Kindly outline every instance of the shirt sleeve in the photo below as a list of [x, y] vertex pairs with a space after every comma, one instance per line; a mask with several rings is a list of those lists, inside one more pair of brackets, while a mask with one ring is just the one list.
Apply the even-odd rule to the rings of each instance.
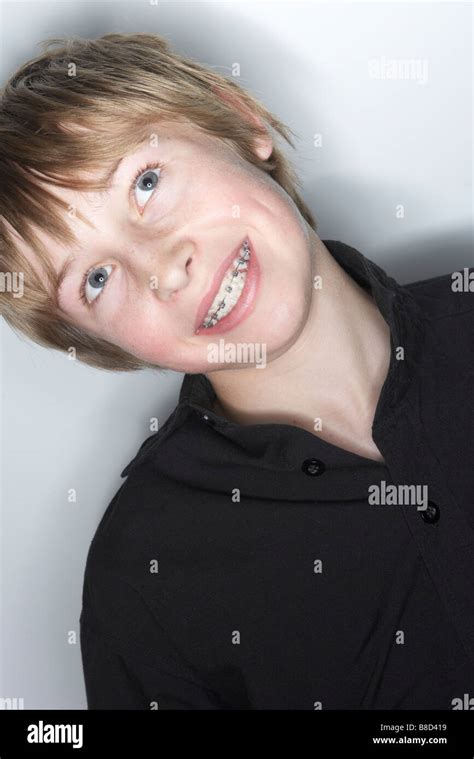
[[151, 710], [155, 709], [172, 710], [216, 709], [220, 708], [212, 694], [188, 679], [172, 674], [153, 666], [153, 694], [147, 693], [147, 689], [141, 681], [132, 663], [127, 661], [126, 657], [120, 654], [99, 634], [87, 625], [81, 624], [80, 634], [82, 662], [88, 710]]
[[168, 606], [155, 586], [148, 595], [144, 587], [144, 573], [148, 565], [148, 558], [142, 555], [147, 540], [142, 527], [138, 531], [135, 522], [129, 523], [128, 512], [137, 513], [140, 499], [145, 498], [141, 481], [138, 486], [129, 490], [122, 484], [103, 515], [89, 549], [84, 574], [81, 612], [79, 622], [82, 664], [88, 709], [116, 710], [121, 709], [232, 709], [232, 704], [206, 682], [195, 663], [190, 661], [175, 640], [173, 625], [169, 624]]

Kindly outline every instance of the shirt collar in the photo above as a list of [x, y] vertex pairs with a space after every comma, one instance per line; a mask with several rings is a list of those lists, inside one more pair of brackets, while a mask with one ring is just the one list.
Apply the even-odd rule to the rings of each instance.
[[[384, 431], [389, 425], [393, 413], [402, 400], [421, 360], [423, 337], [423, 321], [419, 307], [408, 286], [401, 285], [385, 272], [381, 267], [354, 248], [340, 241], [322, 240], [325, 246], [337, 262], [351, 276], [355, 282], [372, 294], [380, 312], [389, 326], [391, 335], [391, 355], [389, 369], [378, 400], [372, 430], [375, 442], [379, 435], [383, 437]], [[152, 449], [155, 456], [156, 446], [169, 437], [188, 420], [190, 415], [199, 415], [199, 423], [206, 422], [250, 457], [255, 457], [259, 465], [277, 469], [291, 464], [284, 446], [276, 451], [274, 444], [275, 427], [294, 430], [295, 434], [309, 435], [322, 450], [326, 460], [342, 450], [323, 441], [303, 430], [282, 425], [258, 425], [259, 433], [258, 440], [252, 431], [254, 426], [243, 426], [224, 419], [211, 410], [216, 396], [210, 380], [203, 374], [184, 374], [177, 406], [162, 428], [143, 443], [136, 456], [122, 472], [122, 476], [128, 474], [132, 465], [139, 463]], [[369, 463], [367, 459], [348, 453], [349, 458]]]

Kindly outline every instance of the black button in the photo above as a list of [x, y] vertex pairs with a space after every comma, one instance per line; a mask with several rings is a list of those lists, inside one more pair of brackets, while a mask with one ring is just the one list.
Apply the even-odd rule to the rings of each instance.
[[324, 473], [325, 469], [325, 464], [321, 460], [314, 458], [310, 458], [303, 461], [302, 467], [302, 471], [311, 476], [318, 476]]
[[428, 501], [428, 505], [426, 509], [420, 511], [421, 516], [424, 521], [431, 524], [437, 522], [440, 516], [440, 510], [437, 504], [432, 501]]

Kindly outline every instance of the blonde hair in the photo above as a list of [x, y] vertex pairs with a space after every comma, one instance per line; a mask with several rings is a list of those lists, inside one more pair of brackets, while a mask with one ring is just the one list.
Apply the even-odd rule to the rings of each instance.
[[[106, 187], [106, 170], [99, 181], [80, 179], [77, 172], [111, 166], [143, 141], [148, 124], [161, 120], [191, 122], [213, 136], [226, 141], [241, 157], [269, 174], [288, 194], [305, 220], [316, 230], [316, 222], [296, 189], [299, 183], [291, 164], [276, 145], [268, 160], [261, 160], [252, 149], [255, 139], [266, 131], [231, 105], [234, 98], [274, 129], [293, 147], [289, 128], [268, 111], [253, 97], [233, 81], [171, 51], [167, 40], [154, 34], [125, 34], [111, 33], [94, 40], [78, 38], [51, 38], [41, 43], [42, 54], [24, 64], [8, 81], [0, 94], [0, 271], [4, 281], [13, 272], [22, 272], [25, 284], [22, 296], [15, 298], [4, 288], [0, 294], [0, 312], [11, 327], [43, 346], [64, 351], [75, 348], [77, 359], [93, 367], [116, 371], [130, 371], [159, 367], [141, 360], [108, 341], [95, 337], [64, 319], [56, 297], [58, 279], [44, 246], [35, 234], [36, 228], [66, 245], [75, 245], [78, 241], [63, 218], [68, 216], [68, 204], [46, 189], [47, 184], [85, 191], [103, 191]], [[14, 242], [17, 235], [36, 253], [46, 275], [45, 284]], [[90, 224], [78, 211], [79, 219]]]

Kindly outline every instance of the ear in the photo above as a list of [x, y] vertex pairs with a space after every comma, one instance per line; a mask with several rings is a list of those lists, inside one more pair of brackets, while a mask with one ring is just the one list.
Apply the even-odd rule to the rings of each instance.
[[267, 160], [273, 152], [273, 140], [263, 120], [256, 114], [250, 108], [236, 93], [231, 93], [212, 84], [212, 91], [223, 101], [240, 112], [246, 120], [266, 130], [266, 135], [256, 137], [254, 141], [254, 153], [262, 160]]

